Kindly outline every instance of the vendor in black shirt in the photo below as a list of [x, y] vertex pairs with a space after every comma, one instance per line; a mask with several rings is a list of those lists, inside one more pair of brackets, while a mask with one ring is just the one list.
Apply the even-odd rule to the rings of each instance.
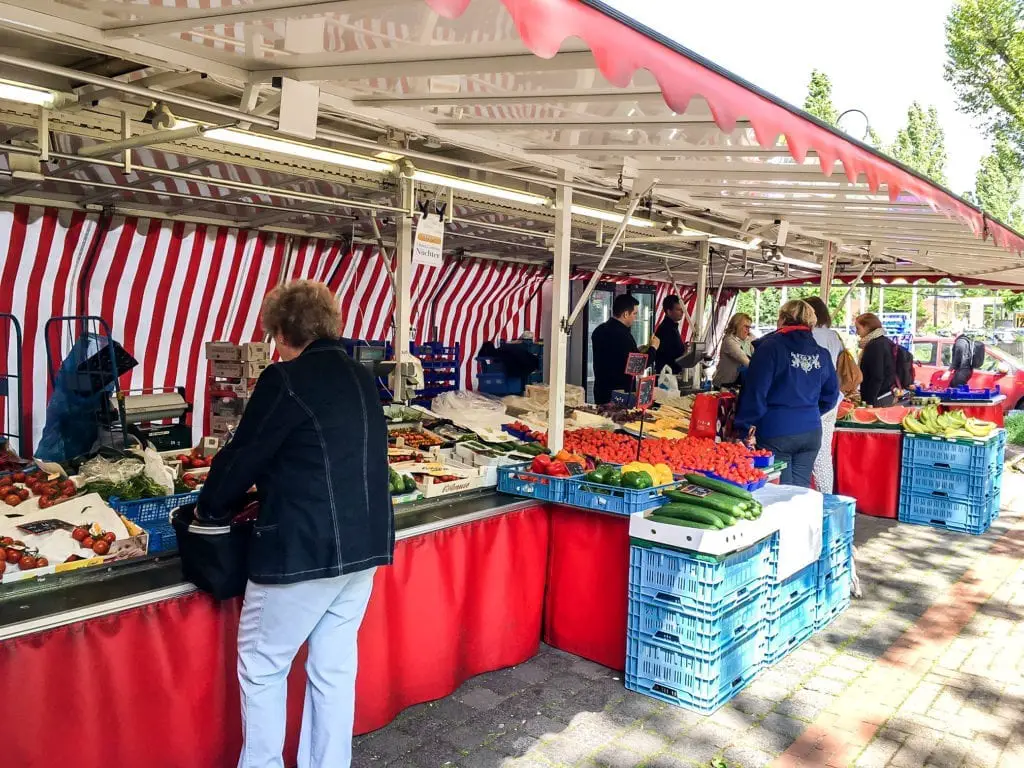
[[682, 369], [676, 361], [685, 353], [679, 325], [684, 315], [684, 310], [679, 297], [675, 295], [665, 297], [662, 304], [665, 316], [655, 333], [660, 342], [655, 358], [656, 371], [660, 373], [665, 366], [669, 366], [673, 373], [680, 374]]
[[[630, 329], [636, 318], [639, 302], [630, 295], [618, 295], [613, 302], [613, 318], [598, 326], [593, 332], [592, 337], [595, 403], [601, 406], [610, 402], [613, 391], [618, 389], [630, 391], [634, 383], [632, 378], [625, 373], [628, 355], [639, 351]], [[649, 364], [653, 363], [655, 353], [660, 344], [659, 337], [655, 336], [651, 338], [649, 353]]]

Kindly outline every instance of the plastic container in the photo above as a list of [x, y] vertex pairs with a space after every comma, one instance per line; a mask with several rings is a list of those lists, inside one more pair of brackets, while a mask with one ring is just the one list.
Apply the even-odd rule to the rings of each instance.
[[856, 500], [848, 497], [832, 495], [824, 495], [823, 543], [823, 551], [829, 550], [838, 543], [853, 536], [856, 522]]
[[776, 614], [770, 614], [765, 625], [766, 644], [765, 659], [766, 664], [775, 664], [794, 650], [811, 636], [815, 630], [818, 604], [817, 594], [811, 591], [790, 605], [784, 610]]
[[669, 499], [661, 495], [662, 491], [679, 487], [683, 482], [675, 482], [646, 489], [632, 489], [606, 485], [587, 481], [583, 476], [568, 481], [566, 503], [571, 506], [593, 510], [626, 515], [642, 512], [668, 503]]
[[630, 587], [646, 598], [654, 598], [662, 603], [685, 607], [696, 607], [706, 612], [711, 612], [748, 599], [759, 591], [772, 575], [771, 539], [765, 539], [739, 551], [722, 557], [684, 553], [655, 547], [630, 547]]
[[849, 568], [853, 557], [853, 540], [852, 535], [847, 538], [841, 540], [828, 549], [823, 548], [822, 553], [817, 563], [819, 577], [824, 574]]
[[819, 588], [817, 594], [817, 604], [818, 614], [822, 615], [822, 611], [827, 611], [834, 607], [849, 602], [851, 597], [852, 581], [852, 572], [848, 568], [825, 574], [819, 583]]
[[979, 472], [964, 472], [910, 464], [903, 466], [901, 472], [901, 491], [905, 492], [968, 501], [991, 496], [1001, 480], [1001, 472], [995, 473], [989, 471]]
[[997, 491], [980, 501], [972, 502], [904, 492], [900, 498], [898, 518], [901, 522], [935, 527], [979, 536], [988, 530], [993, 520], [998, 517], [1001, 494]]
[[846, 600], [830, 606], [818, 604], [814, 628], [815, 632], [822, 630], [830, 624], [850, 606], [851, 601], [848, 597]]
[[707, 613], [695, 608], [685, 609], [643, 596], [632, 590], [629, 602], [628, 629], [632, 636], [683, 652], [697, 652], [712, 654], [739, 642], [750, 633], [758, 630], [766, 615], [767, 593], [763, 588], [740, 603], [735, 603], [721, 610]]
[[506, 494], [560, 503], [564, 503], [567, 491], [566, 478], [557, 478], [528, 471], [528, 464], [502, 466], [497, 468], [497, 490]]
[[531, 437], [527, 432], [518, 430], [507, 424], [502, 424], [501, 430], [522, 442], [537, 442], [536, 438]]
[[764, 658], [766, 639], [761, 631], [752, 631], [738, 642], [716, 654], [688, 653], [671, 649], [627, 634], [626, 688], [705, 713], [713, 711], [729, 700], [744, 687], [759, 671]]
[[712, 471], [704, 470], [697, 470], [702, 474], [710, 478], [725, 482], [750, 492], [764, 487], [767, 483], [767, 477], [762, 478], [761, 480], [745, 484], [740, 484], [716, 474]]
[[504, 372], [496, 372], [492, 373], [478, 373], [477, 378], [477, 390], [482, 393], [503, 396], [511, 394], [519, 394], [523, 392], [524, 386], [522, 379], [517, 377], [507, 377]]
[[769, 468], [775, 463], [775, 458], [773, 454], [772, 456], [752, 456], [753, 467], [761, 469]]
[[915, 391], [918, 396], [926, 396], [937, 397], [947, 401], [973, 401], [988, 400], [1001, 394], [1000, 385], [990, 388], [971, 389], [966, 385], [954, 388], [936, 389], [926, 388], [915, 384]]
[[922, 467], [958, 470], [973, 473], [994, 473], [1001, 470], [1004, 461], [1005, 443], [1005, 430], [1000, 429], [984, 440], [955, 439], [933, 436], [905, 434], [903, 444], [903, 467]]
[[148, 552], [153, 553], [172, 551], [177, 549], [176, 535], [170, 521], [170, 514], [174, 509], [198, 501], [200, 491], [193, 491], [185, 493], [156, 498], [129, 501], [111, 497], [107, 503], [116, 512], [142, 528], [149, 534]]
[[818, 563], [814, 562], [782, 582], [769, 584], [767, 607], [768, 613], [777, 614], [784, 612], [790, 607], [809, 596], [814, 598], [818, 587]]

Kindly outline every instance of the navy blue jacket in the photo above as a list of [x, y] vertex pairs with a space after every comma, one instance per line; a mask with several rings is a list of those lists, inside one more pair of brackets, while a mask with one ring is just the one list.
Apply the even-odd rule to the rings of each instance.
[[834, 408], [839, 396], [837, 375], [829, 353], [816, 343], [810, 330], [805, 326], [792, 326], [760, 339], [747, 370], [735, 420], [736, 430], [744, 435], [752, 425], [760, 437], [769, 438], [801, 434], [821, 428], [821, 415]]
[[394, 545], [393, 514], [388, 482], [387, 427], [374, 380], [366, 369], [352, 360], [336, 340], [318, 340], [309, 345], [295, 360], [270, 365], [260, 377], [233, 438], [216, 456], [198, 502], [199, 518], [221, 522], [232, 516], [239, 500], [255, 484], [261, 507], [251, 544], [249, 569], [251, 581], [266, 584], [285, 584], [341, 575], [391, 563]]

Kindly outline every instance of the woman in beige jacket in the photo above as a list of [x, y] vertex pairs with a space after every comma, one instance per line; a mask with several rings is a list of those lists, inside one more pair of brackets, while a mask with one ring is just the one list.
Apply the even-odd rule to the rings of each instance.
[[712, 382], [714, 388], [736, 384], [739, 378], [740, 369], [748, 366], [753, 352], [751, 336], [752, 319], [746, 313], [737, 313], [729, 321], [720, 349], [718, 364]]

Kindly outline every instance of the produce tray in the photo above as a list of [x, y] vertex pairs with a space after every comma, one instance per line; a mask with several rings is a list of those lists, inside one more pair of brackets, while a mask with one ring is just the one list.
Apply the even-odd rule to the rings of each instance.
[[629, 536], [636, 542], [643, 542], [642, 546], [667, 548], [679, 551], [719, 557], [740, 551], [770, 536], [774, 531], [763, 518], [753, 521], [737, 521], [734, 525], [718, 530], [702, 529], [652, 521], [647, 518], [654, 510], [635, 514], [630, 516]]
[[567, 494], [566, 503], [571, 506], [592, 510], [625, 515], [648, 511], [668, 503], [669, 499], [661, 495], [662, 491], [677, 488], [684, 483], [678, 481], [646, 489], [631, 489], [590, 482], [583, 476], [567, 481]]
[[763, 589], [748, 595], [748, 599], [712, 613], [707, 613], [695, 608], [686, 609], [651, 598], [647, 598], [635, 590], [631, 590], [628, 609], [628, 629], [635, 637], [657, 643], [684, 653], [689, 652], [713, 653], [739, 642], [751, 632], [757, 630], [765, 615], [767, 592]]
[[673, 703], [693, 708], [703, 712], [712, 711], [731, 698], [748, 683], [759, 670], [764, 659], [766, 640], [762, 632], [755, 629], [733, 645], [713, 655], [691, 652], [685, 653], [627, 634], [626, 688], [650, 695], [657, 692]]
[[630, 587], [645, 597], [679, 606], [693, 606], [706, 611], [747, 600], [762, 588], [772, 575], [773, 565], [771, 540], [764, 539], [740, 551], [715, 559], [660, 548], [630, 546]]
[[992, 496], [1001, 486], [1002, 466], [997, 467], [997, 471], [959, 471], [922, 465], [904, 464], [901, 470], [901, 492], [940, 497], [963, 501], [971, 501]]
[[794, 650], [814, 633], [817, 614], [817, 595], [812, 592], [805, 595], [780, 613], [770, 615], [765, 624], [765, 632], [767, 640], [766, 651], [766, 662], [771, 665], [776, 663]]
[[536, 438], [533, 438], [526, 432], [515, 429], [509, 425], [503, 424], [501, 427], [502, 431], [523, 442], [537, 442]]
[[971, 389], [966, 385], [954, 388], [935, 389], [927, 388], [915, 385], [916, 396], [936, 397], [950, 401], [971, 401], [988, 400], [1001, 394], [1001, 389], [999, 384], [992, 388]]
[[780, 583], [773, 581], [769, 582], [767, 608], [768, 614], [773, 615], [781, 614], [807, 597], [815, 597], [818, 586], [818, 563], [814, 562]]
[[900, 522], [923, 525], [976, 535], [984, 534], [989, 528], [993, 519], [998, 516], [1001, 494], [997, 493], [980, 501], [970, 502], [912, 493], [901, 493], [898, 516]]
[[564, 503], [567, 495], [567, 478], [558, 478], [531, 472], [527, 469], [530, 464], [502, 466], [497, 468], [497, 491], [512, 495], [560, 503]]
[[710, 478], [721, 481], [748, 491], [749, 492], [760, 489], [767, 484], [767, 476], [757, 481], [745, 484], [740, 484], [719, 475], [709, 470], [695, 470], [698, 472]]
[[1006, 435], [1004, 428], [993, 431], [988, 438], [982, 439], [945, 438], [936, 436], [906, 434], [904, 438], [903, 453], [903, 465], [959, 470], [975, 473], [994, 472], [1003, 465]]
[[754, 468], [763, 469], [767, 469], [773, 466], [775, 460], [774, 455], [769, 456], [751, 456], [752, 462]]
[[178, 549], [176, 535], [170, 521], [170, 515], [176, 508], [197, 502], [199, 497], [199, 490], [162, 497], [130, 501], [112, 497], [108, 501], [108, 505], [114, 510], [149, 533], [149, 553], [153, 553], [170, 551]]
[[854, 535], [856, 520], [856, 500], [849, 497], [825, 494], [823, 498], [824, 511], [823, 528], [823, 551], [827, 551], [841, 541]]

